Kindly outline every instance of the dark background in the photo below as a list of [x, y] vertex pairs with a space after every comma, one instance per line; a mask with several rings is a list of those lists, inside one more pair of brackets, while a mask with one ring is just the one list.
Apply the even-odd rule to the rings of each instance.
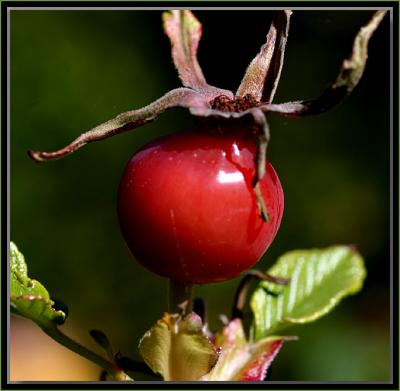
[[[86, 147], [65, 159], [38, 165], [25, 154], [28, 149], [52, 151], [64, 146], [84, 131], [122, 112], [143, 106], [180, 84], [170, 58], [169, 43], [161, 28], [161, 11], [16, 11], [11, 11], [11, 236], [27, 259], [30, 276], [41, 281], [54, 297], [67, 302], [70, 312], [65, 330], [74, 330], [78, 339], [93, 347], [86, 331], [93, 328], [104, 329], [117, 350], [136, 358], [138, 340], [166, 309], [167, 281], [141, 268], [131, 257], [120, 235], [116, 213], [116, 192], [122, 171], [130, 156], [142, 145], [157, 136], [192, 127], [192, 118], [184, 109], [172, 109], [145, 127]], [[300, 336], [299, 341], [286, 343], [271, 369], [271, 380], [353, 380], [386, 381], [390, 375], [389, 303], [390, 189], [390, 63], [389, 18], [388, 14], [370, 42], [368, 63], [360, 84], [340, 106], [325, 114], [311, 118], [296, 120], [270, 116], [271, 140], [268, 151], [269, 157], [280, 177], [285, 193], [285, 210], [281, 227], [275, 241], [256, 267], [266, 270], [279, 255], [291, 249], [321, 247], [335, 244], [355, 244], [365, 258], [368, 275], [362, 293], [346, 299], [329, 315], [315, 323], [290, 329], [288, 333]], [[283, 70], [275, 102], [316, 97], [335, 78], [342, 61], [350, 53], [353, 37], [373, 11], [325, 11], [294, 11]], [[208, 83], [235, 91], [248, 64], [263, 44], [273, 13], [269, 11], [224, 11], [195, 11], [204, 27], [199, 52], [199, 59]], [[213, 330], [218, 326], [218, 313], [229, 314], [233, 295], [240, 279], [199, 287], [196, 292], [208, 301], [208, 322]]]

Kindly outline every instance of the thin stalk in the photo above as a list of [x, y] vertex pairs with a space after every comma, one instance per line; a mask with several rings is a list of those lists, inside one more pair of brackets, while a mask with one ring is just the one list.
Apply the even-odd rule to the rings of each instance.
[[192, 296], [193, 288], [193, 284], [185, 284], [176, 280], [170, 279], [169, 282], [169, 311], [172, 313], [176, 312], [179, 307], [184, 313], [189, 311], [191, 307]]
[[290, 278], [279, 277], [268, 274], [256, 269], [249, 269], [246, 273], [240, 282], [235, 295], [231, 318], [232, 319], [238, 318], [243, 319], [243, 312], [246, 302], [250, 284], [254, 279], [259, 280], [264, 280], [279, 285], [288, 285], [290, 282]]
[[132, 380], [124, 372], [111, 362], [102, 357], [96, 353], [88, 349], [79, 343], [72, 339], [66, 335], [57, 327], [50, 327], [48, 328], [43, 328], [43, 331], [53, 339], [70, 350], [87, 359], [91, 361], [107, 371], [113, 379], [120, 381], [123, 380]]

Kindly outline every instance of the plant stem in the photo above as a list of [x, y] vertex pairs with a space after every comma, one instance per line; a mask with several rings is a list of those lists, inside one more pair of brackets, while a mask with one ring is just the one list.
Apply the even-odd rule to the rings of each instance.
[[69, 337], [62, 332], [58, 327], [54, 326], [55, 327], [42, 327], [43, 331], [53, 339], [70, 350], [91, 361], [107, 371], [112, 378], [119, 381], [126, 380], [132, 380], [120, 369], [113, 363], [107, 360], [96, 353], [88, 349], [79, 343]]
[[245, 276], [241, 280], [236, 292], [233, 306], [232, 311], [231, 319], [239, 318], [243, 320], [243, 311], [245, 306], [248, 293], [250, 287], [250, 283], [255, 279], [268, 281], [278, 285], [288, 285], [290, 282], [290, 278], [286, 278], [275, 276], [268, 274], [256, 269], [251, 269], [246, 272]]
[[169, 282], [169, 310], [172, 314], [177, 311], [178, 307], [182, 309], [184, 313], [188, 312], [191, 306], [193, 286], [192, 284], [185, 284], [176, 280], [170, 279]]

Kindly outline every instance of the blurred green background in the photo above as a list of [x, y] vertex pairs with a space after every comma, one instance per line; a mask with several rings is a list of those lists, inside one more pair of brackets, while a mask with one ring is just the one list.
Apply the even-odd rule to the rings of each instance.
[[[166, 309], [167, 281], [141, 268], [131, 257], [120, 235], [115, 206], [117, 188], [124, 166], [134, 151], [154, 137], [191, 127], [193, 120], [184, 109], [172, 109], [147, 126], [86, 147], [65, 159], [38, 165], [25, 154], [28, 149], [52, 151], [64, 146], [84, 131], [124, 111], [144, 106], [167, 91], [180, 85], [170, 57], [168, 38], [161, 31], [161, 11], [14, 11], [11, 16], [11, 236], [27, 259], [31, 276], [42, 281], [54, 297], [68, 304], [70, 312], [66, 328], [77, 330], [77, 337], [87, 345], [94, 346], [87, 334], [88, 329], [99, 328], [108, 334], [115, 348], [138, 359], [137, 341]], [[285, 210], [281, 228], [275, 241], [257, 267], [265, 270], [281, 253], [298, 248], [324, 247], [333, 244], [355, 244], [365, 258], [368, 274], [363, 291], [345, 300], [329, 315], [313, 324], [291, 329], [288, 333], [298, 335], [300, 341], [287, 343], [271, 368], [270, 380], [341, 381], [353, 380], [388, 381], [390, 374], [390, 124], [389, 19], [388, 15], [370, 42], [368, 63], [361, 83], [345, 102], [330, 112], [316, 117], [299, 120], [270, 116], [272, 139], [267, 153], [279, 175], [285, 192]], [[369, 19], [371, 11], [294, 11], [281, 81], [275, 102], [316, 97], [334, 79], [344, 57], [349, 54], [353, 38], [361, 25]], [[263, 42], [273, 14], [268, 11], [204, 11], [195, 12], [204, 27], [198, 58], [210, 84], [234, 90], [239, 84], [244, 70]], [[229, 314], [233, 295], [240, 279], [199, 287], [195, 292], [207, 299], [209, 324], [213, 330], [219, 325], [218, 313]]]

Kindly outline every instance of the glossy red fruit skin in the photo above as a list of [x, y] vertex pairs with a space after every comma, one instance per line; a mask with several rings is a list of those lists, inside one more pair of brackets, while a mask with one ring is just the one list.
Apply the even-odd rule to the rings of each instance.
[[279, 228], [283, 212], [284, 200], [281, 184], [271, 164], [267, 162], [265, 175], [261, 182], [261, 189], [270, 219], [265, 223], [260, 216], [252, 185], [255, 172], [255, 159], [256, 149], [252, 137], [241, 134], [212, 134], [191, 131], [178, 133], [155, 140], [134, 154], [128, 163], [122, 177], [118, 193], [118, 215], [122, 234], [132, 254], [140, 264], [154, 273], [188, 284], [200, 284], [226, 280], [234, 277], [254, 265], [265, 252], [273, 240]]

